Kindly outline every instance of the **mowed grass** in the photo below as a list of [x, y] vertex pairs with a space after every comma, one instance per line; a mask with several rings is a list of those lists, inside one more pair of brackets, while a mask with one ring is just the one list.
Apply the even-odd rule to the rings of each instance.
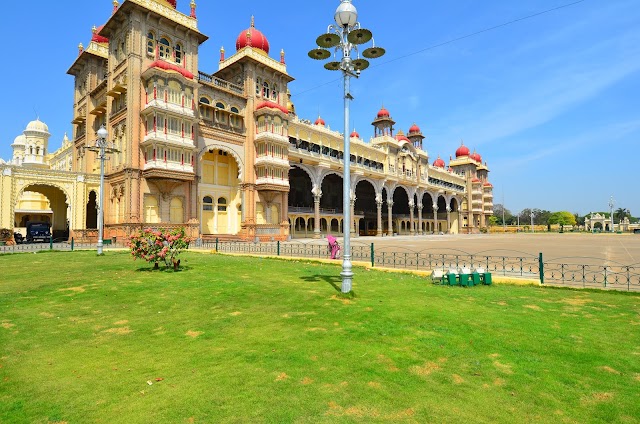
[[640, 297], [634, 294], [502, 285], [467, 288], [436, 286], [425, 278], [355, 268], [354, 297], [340, 296], [339, 265], [190, 253], [183, 255], [184, 271], [151, 271], [147, 263], [133, 261], [126, 252], [110, 252], [99, 258], [94, 252], [0, 255], [0, 423], [221, 423], [414, 422], [535, 423], [639, 422], [640, 412]]

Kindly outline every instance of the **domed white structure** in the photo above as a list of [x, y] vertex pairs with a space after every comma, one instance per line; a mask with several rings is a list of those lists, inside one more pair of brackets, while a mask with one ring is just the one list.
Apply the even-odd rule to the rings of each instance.
[[[48, 146], [48, 142], [50, 135], [48, 127], [46, 124], [38, 119], [29, 122], [27, 126], [23, 132], [24, 142], [22, 161], [22, 166], [39, 167], [47, 167], [45, 157]], [[14, 160], [16, 153], [16, 149], [14, 149]]]

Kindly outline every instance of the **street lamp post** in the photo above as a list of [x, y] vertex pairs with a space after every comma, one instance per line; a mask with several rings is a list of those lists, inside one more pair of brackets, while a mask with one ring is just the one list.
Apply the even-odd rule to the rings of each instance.
[[97, 153], [97, 159], [100, 160], [100, 179], [98, 207], [98, 233], [97, 254], [100, 255], [103, 253], [103, 238], [104, 216], [103, 200], [104, 188], [104, 164], [107, 154], [118, 152], [107, 140], [108, 132], [103, 124], [97, 132], [97, 139], [95, 145], [86, 148], [91, 151]]
[[614, 230], [614, 220], [613, 211], [615, 203], [614, 200], [613, 196], [611, 196], [610, 199], [609, 203], [610, 211], [611, 231], [613, 234]]
[[534, 223], [534, 212], [532, 212], [534, 211], [530, 212], [531, 224], [532, 232], [535, 232]]
[[[334, 55], [341, 60], [328, 62], [324, 66], [327, 70], [342, 71], [344, 87], [344, 144], [343, 167], [343, 222], [344, 250], [341, 276], [342, 280], [341, 292], [347, 293], [351, 291], [353, 275], [351, 262], [350, 233], [352, 226], [351, 208], [350, 153], [349, 120], [349, 103], [353, 98], [350, 92], [349, 86], [351, 76], [358, 78], [361, 72], [369, 66], [369, 62], [365, 59], [360, 58], [358, 47], [372, 40], [372, 34], [369, 30], [362, 28], [357, 20], [357, 11], [351, 0], [342, 0], [336, 11], [334, 17], [336, 24], [328, 27], [327, 33], [320, 36], [316, 39], [317, 48], [310, 51], [309, 55], [312, 59], [321, 60], [331, 57], [331, 52], [327, 49], [334, 49]], [[371, 59], [381, 57], [386, 51], [374, 45], [362, 51], [363, 57]], [[355, 58], [351, 56], [355, 54]]]

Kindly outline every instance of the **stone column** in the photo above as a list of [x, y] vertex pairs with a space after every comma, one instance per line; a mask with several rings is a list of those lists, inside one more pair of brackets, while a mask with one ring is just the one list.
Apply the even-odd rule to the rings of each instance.
[[383, 233], [382, 222], [382, 203], [383, 203], [381, 199], [377, 199], [376, 201], [377, 209], [377, 225], [376, 236], [378, 237], [382, 237]]
[[447, 206], [446, 210], [447, 214], [447, 233], [451, 233], [451, 210], [450, 206]]
[[413, 200], [411, 200], [410, 202], [409, 200], [410, 220], [410, 235], [413, 236], [415, 235], [414, 220], [414, 210], [415, 204]]
[[392, 223], [393, 223], [392, 211], [393, 201], [389, 200], [388, 201], [388, 236], [393, 236], [393, 227]]
[[312, 238], [317, 239], [321, 238], [320, 227], [320, 202], [322, 195], [323, 194], [314, 194], [314, 234]]
[[422, 226], [422, 215], [423, 207], [422, 203], [418, 205], [418, 227], [419, 225], [418, 233], [419, 235], [423, 235], [424, 234]]
[[433, 207], [434, 220], [433, 218], [434, 224], [433, 231], [435, 235], [438, 231], [438, 207], [437, 203], [435, 203], [431, 206]]

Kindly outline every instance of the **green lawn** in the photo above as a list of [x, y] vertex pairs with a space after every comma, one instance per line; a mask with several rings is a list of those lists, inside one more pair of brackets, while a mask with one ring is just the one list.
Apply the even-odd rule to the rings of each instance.
[[147, 263], [133, 261], [126, 252], [110, 252], [101, 258], [91, 252], [0, 255], [0, 423], [160, 423], [475, 422], [535, 423], [640, 422], [640, 296], [634, 294], [498, 285], [469, 288], [435, 286], [424, 278], [355, 268], [354, 298], [340, 296], [339, 265], [190, 253], [183, 255], [184, 271], [151, 271]]

